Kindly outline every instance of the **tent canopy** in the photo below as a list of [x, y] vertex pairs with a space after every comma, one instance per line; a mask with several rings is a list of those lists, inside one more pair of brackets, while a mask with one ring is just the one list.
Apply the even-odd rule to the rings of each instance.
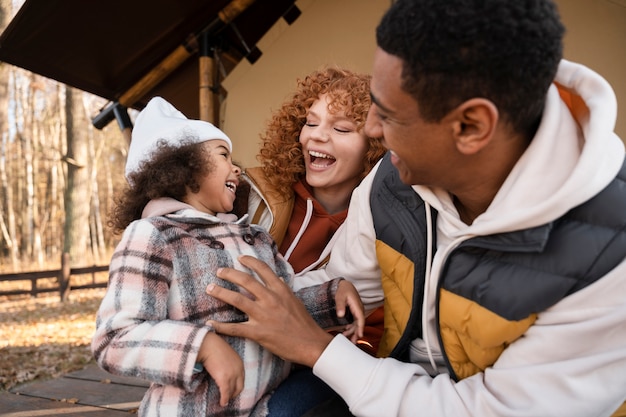
[[[199, 118], [200, 76], [200, 57], [211, 57], [214, 67], [212, 79], [223, 78], [244, 58], [253, 63], [261, 53], [254, 45], [281, 17], [291, 24], [300, 13], [292, 0], [110, 0], [106, 2], [95, 2], [82, 0], [26, 0], [0, 37], [0, 60], [104, 98], [127, 108], [141, 109], [152, 96], [159, 95], [165, 97], [190, 118]], [[96, 119], [105, 124], [115, 116], [106, 116], [104, 110]], [[215, 92], [218, 84], [208, 86]]]

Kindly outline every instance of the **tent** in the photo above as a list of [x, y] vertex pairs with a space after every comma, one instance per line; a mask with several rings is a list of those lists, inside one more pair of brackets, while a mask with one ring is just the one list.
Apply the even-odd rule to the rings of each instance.
[[26, 0], [0, 37], [0, 60], [104, 98], [110, 101], [93, 120], [93, 125], [100, 129], [116, 118], [123, 130], [130, 123], [126, 109], [131, 108], [140, 109], [155, 95], [163, 96], [189, 117], [198, 118], [216, 123], [221, 89], [220, 82], [243, 58], [252, 63], [263, 53], [254, 45], [280, 18], [291, 24], [301, 14], [293, 0], [110, 0], [104, 3], [81, 0]]

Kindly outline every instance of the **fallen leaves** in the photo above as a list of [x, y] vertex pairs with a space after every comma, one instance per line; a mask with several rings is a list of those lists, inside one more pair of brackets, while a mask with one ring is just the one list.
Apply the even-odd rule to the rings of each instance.
[[0, 300], [0, 390], [9, 390], [17, 385], [35, 380], [47, 379], [84, 368], [87, 364], [94, 363], [90, 348], [91, 338], [95, 329], [95, 314], [105, 291], [104, 289], [71, 291], [68, 301], [61, 303], [57, 295]]
[[62, 399], [61, 402], [66, 402], [68, 403], [75, 404], [79, 402], [79, 399], [77, 398], [70, 398], [68, 399]]

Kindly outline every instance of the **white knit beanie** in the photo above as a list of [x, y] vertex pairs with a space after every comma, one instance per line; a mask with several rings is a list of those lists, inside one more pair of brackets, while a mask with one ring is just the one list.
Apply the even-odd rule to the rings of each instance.
[[138, 170], [141, 163], [149, 160], [157, 147], [157, 143], [162, 140], [171, 145], [178, 145], [183, 141], [190, 143], [199, 143], [210, 140], [219, 139], [226, 141], [232, 153], [232, 143], [226, 134], [212, 124], [206, 121], [189, 119], [172, 105], [161, 97], [153, 97], [138, 115], [132, 132], [131, 141], [128, 153], [125, 171], [126, 179], [132, 173]]

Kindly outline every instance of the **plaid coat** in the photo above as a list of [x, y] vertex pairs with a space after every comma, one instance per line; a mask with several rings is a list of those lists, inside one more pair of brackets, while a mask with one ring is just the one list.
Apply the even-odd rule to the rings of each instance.
[[[112, 257], [108, 288], [97, 314], [96, 329], [92, 342], [94, 357], [104, 370], [117, 375], [137, 377], [153, 382], [142, 400], [139, 412], [140, 416], [263, 416], [267, 414], [267, 401], [271, 392], [288, 374], [291, 365], [251, 340], [223, 336], [243, 360], [245, 369], [245, 385], [243, 391], [225, 407], [220, 407], [218, 387], [206, 371], [194, 374], [193, 369], [201, 342], [209, 330], [204, 324], [209, 319], [225, 322], [239, 322], [247, 320], [243, 313], [204, 293], [207, 285], [212, 282], [238, 291], [235, 286], [215, 276], [218, 267], [229, 267], [251, 272], [237, 261], [240, 254], [251, 255], [265, 262], [286, 282], [291, 286], [293, 270], [277, 251], [277, 247], [266, 231], [258, 226], [246, 224], [243, 219], [233, 223], [222, 221], [216, 217], [187, 208], [170, 214], [144, 218], [129, 225]], [[321, 285], [300, 290], [297, 294], [322, 328], [341, 324], [336, 317], [334, 300], [338, 279]]]

